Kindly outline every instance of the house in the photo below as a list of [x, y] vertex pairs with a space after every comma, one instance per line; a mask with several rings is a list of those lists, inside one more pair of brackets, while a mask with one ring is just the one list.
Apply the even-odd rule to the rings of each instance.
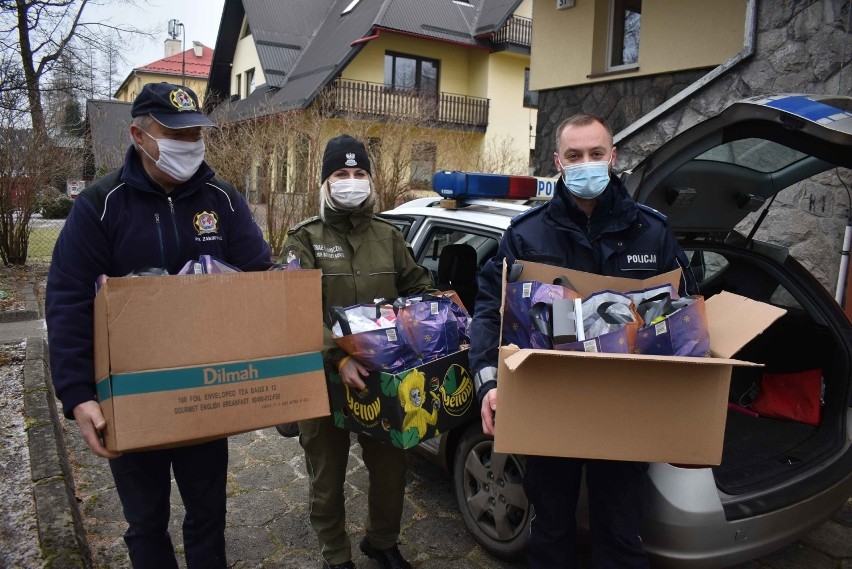
[[[409, 181], [427, 187], [435, 170], [461, 168], [474, 154], [481, 164], [499, 168], [490, 157], [499, 155], [502, 162], [520, 164], [514, 168], [526, 174], [531, 151], [535, 146], [536, 94], [527, 89], [532, 22], [532, 0], [296, 0], [284, 3], [259, 0], [226, 0], [210, 75], [207, 108], [219, 122], [232, 123], [304, 110], [322, 111], [328, 117], [322, 135], [308, 142], [321, 150], [326, 140], [359, 121], [374, 150], [385, 139], [384, 152], [390, 144], [382, 132], [392, 123], [408, 123], [405, 147], [410, 151], [406, 175]], [[279, 191], [291, 191], [308, 182], [290, 176], [279, 180]], [[305, 170], [294, 165], [292, 148], [287, 157], [291, 172]], [[257, 183], [253, 172], [249, 172], [249, 187]]]
[[[614, 129], [619, 171], [632, 167], [670, 138], [719, 112], [733, 102], [750, 97], [780, 93], [845, 94], [852, 92], [852, 52], [849, 48], [849, 2], [837, 0], [807, 0], [800, 2], [778, 2], [774, 0], [678, 0], [532, 0], [533, 30], [529, 86], [540, 94], [536, 136], [539, 141], [533, 161], [536, 174], [544, 176], [556, 175], [552, 158], [555, 129], [563, 119], [578, 112], [592, 112], [607, 118]], [[817, 179], [811, 179], [781, 193], [754, 237], [766, 240], [766, 232], [772, 232], [774, 242], [788, 245], [829, 291], [834, 290], [843, 238], [850, 206], [846, 188], [852, 180], [848, 171], [838, 171]], [[760, 212], [748, 215], [739, 229], [748, 236]]]
[[115, 92], [114, 98], [121, 101], [132, 102], [145, 84], [160, 82], [167, 82], [175, 84], [184, 84], [191, 88], [199, 96], [199, 102], [203, 104], [203, 97], [207, 87], [207, 82], [213, 57], [213, 50], [196, 41], [192, 42], [192, 48], [181, 52], [181, 41], [176, 39], [168, 39], [164, 42], [165, 56], [161, 59], [137, 68], [133, 69]]

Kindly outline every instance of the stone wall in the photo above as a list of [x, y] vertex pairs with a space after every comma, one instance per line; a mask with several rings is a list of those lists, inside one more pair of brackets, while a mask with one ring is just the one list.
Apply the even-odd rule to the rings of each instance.
[[[849, 32], [850, 0], [757, 0], [757, 17], [754, 54], [734, 66], [650, 124], [620, 141], [617, 169], [629, 169], [668, 139], [701, 121], [717, 114], [731, 103], [748, 97], [776, 93], [852, 94], [852, 36]], [[840, 252], [852, 198], [839, 179], [852, 188], [852, 171], [828, 172], [784, 191], [778, 195], [755, 238], [786, 246], [820, 281], [833, 295], [837, 280]], [[538, 141], [535, 157], [538, 175], [555, 175], [552, 163], [554, 129], [560, 121], [576, 112], [594, 112], [608, 119], [617, 133], [660, 104], [705, 75], [707, 69], [541, 92], [536, 137]], [[758, 214], [752, 214], [737, 228], [747, 235]]]

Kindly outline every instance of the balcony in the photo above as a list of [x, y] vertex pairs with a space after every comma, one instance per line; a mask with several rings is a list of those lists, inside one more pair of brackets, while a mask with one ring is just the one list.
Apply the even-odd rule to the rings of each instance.
[[396, 89], [385, 85], [360, 81], [337, 79], [327, 87], [322, 101], [327, 109], [337, 115], [345, 115], [377, 120], [398, 119], [437, 128], [448, 128], [484, 132], [488, 124], [489, 99], [441, 92], [429, 92], [407, 89]]
[[491, 41], [495, 51], [507, 50], [528, 55], [530, 54], [532, 27], [532, 19], [516, 16], [511, 16], [498, 32], [495, 33]]

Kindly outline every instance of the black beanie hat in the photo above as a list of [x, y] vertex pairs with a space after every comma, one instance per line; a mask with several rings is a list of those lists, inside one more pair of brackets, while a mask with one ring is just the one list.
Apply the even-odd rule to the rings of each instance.
[[370, 162], [364, 145], [358, 140], [348, 135], [344, 134], [329, 141], [325, 149], [322, 162], [321, 181], [325, 182], [332, 173], [341, 168], [354, 167], [360, 168], [371, 174]]

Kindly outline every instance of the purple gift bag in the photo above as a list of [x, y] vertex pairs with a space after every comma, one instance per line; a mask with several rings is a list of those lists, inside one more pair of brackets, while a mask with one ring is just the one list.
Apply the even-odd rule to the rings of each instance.
[[549, 331], [551, 319], [550, 307], [555, 299], [576, 298], [577, 294], [572, 290], [560, 285], [542, 283], [534, 281], [508, 282], [506, 288], [502, 330], [502, 345], [514, 344], [521, 348], [551, 349], [553, 346]]
[[389, 371], [406, 369], [417, 358], [399, 332], [395, 321], [391, 324], [386, 319], [386, 326], [382, 327], [377, 323], [374, 329], [353, 332], [352, 325], [359, 319], [367, 319], [377, 321], [382, 317], [382, 311], [390, 311], [395, 314], [394, 308], [389, 304], [370, 305], [366, 304], [347, 307], [334, 306], [330, 308], [335, 342], [370, 371]]
[[651, 319], [651, 323], [639, 329], [636, 336], [635, 353], [639, 354], [694, 357], [707, 357], [710, 347], [710, 340], [704, 300], [701, 296], [678, 298], [671, 301], [671, 313]]

